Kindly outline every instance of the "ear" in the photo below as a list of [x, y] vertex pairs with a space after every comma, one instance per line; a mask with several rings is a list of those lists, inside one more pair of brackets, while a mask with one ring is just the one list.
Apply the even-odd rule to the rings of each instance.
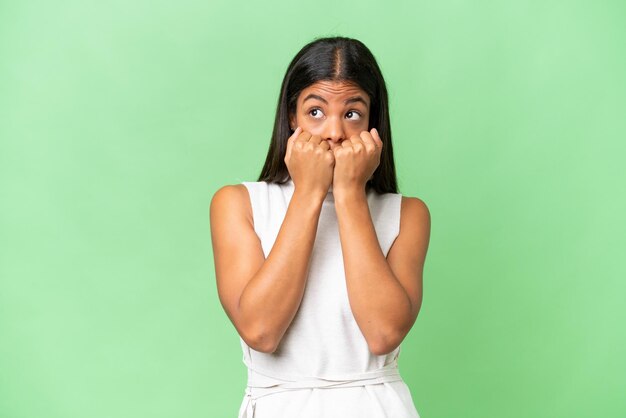
[[297, 127], [296, 122], [296, 117], [294, 115], [290, 115], [289, 120], [290, 127], [293, 132]]

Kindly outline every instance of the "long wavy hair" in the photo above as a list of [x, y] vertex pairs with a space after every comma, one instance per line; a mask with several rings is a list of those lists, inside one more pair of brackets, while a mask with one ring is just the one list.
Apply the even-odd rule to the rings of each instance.
[[290, 116], [296, 113], [297, 99], [302, 90], [319, 81], [330, 81], [354, 83], [369, 95], [371, 105], [368, 131], [375, 127], [379, 133], [383, 146], [379, 165], [366, 185], [367, 190], [373, 189], [378, 193], [397, 193], [397, 181], [393, 153], [387, 90], [385, 82], [379, 67], [372, 53], [361, 41], [349, 37], [336, 36], [332, 37], [317, 38], [303, 47], [291, 61], [283, 78], [271, 140], [264, 165], [257, 181], [283, 184], [289, 180], [290, 176], [284, 160], [286, 153], [287, 141], [293, 132], [289, 126]]

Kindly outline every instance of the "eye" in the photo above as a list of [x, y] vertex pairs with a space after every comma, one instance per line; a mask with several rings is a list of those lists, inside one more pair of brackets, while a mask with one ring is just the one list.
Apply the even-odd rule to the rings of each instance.
[[348, 114], [354, 114], [358, 115], [358, 118], [356, 119], [351, 119], [354, 120], [360, 120], [362, 115], [358, 112], [354, 110], [351, 110], [346, 113]]
[[[319, 114], [323, 115], [320, 108], [313, 108], [307, 113], [317, 119], [322, 118], [316, 116]], [[352, 117], [351, 119], [349, 116], [349, 119], [355, 121], [360, 120], [362, 116], [360, 112], [353, 110], [351, 110], [346, 113], [346, 115], [355, 115], [355, 113], [358, 117], [356, 118]], [[317, 112], [314, 115], [313, 112]]]
[[[321, 109], [317, 108], [311, 108], [313, 109], [309, 110], [308, 114], [311, 115], [312, 113], [313, 112], [321, 112]], [[318, 118], [314, 115], [312, 115], [314, 118]]]

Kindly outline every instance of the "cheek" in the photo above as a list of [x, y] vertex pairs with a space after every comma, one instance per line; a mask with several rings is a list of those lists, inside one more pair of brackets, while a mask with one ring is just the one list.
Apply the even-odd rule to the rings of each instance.
[[302, 127], [305, 130], [315, 134], [320, 134], [318, 131], [323, 128], [323, 121], [315, 118], [304, 116], [299, 115], [297, 119], [298, 125]]
[[355, 123], [353, 127], [354, 133], [358, 135], [360, 132], [365, 131], [369, 131], [369, 122], [366, 118], [366, 120], [359, 121], [359, 123]]

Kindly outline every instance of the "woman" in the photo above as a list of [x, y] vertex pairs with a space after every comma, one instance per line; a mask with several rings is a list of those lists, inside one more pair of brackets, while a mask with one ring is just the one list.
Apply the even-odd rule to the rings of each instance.
[[398, 194], [392, 148], [386, 85], [373, 55], [361, 41], [344, 37], [320, 38], [303, 47], [290, 63], [282, 84], [272, 138], [265, 163], [258, 181], [224, 186], [214, 194], [209, 210], [218, 292], [223, 307], [239, 334], [244, 362], [248, 368], [248, 383], [238, 418], [369, 417], [419, 417], [408, 388], [398, 371], [400, 344], [416, 320], [422, 301], [422, 273], [430, 235], [430, 214], [423, 200]]

